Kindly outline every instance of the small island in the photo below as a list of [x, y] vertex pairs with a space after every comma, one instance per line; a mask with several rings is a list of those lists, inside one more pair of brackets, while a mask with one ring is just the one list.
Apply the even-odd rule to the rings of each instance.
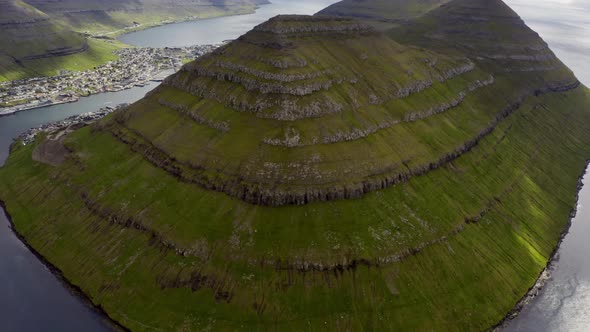
[[14, 143], [7, 163], [0, 171], [0, 197], [22, 239], [55, 267], [113, 320], [131, 330], [219, 330], [226, 331], [279, 330], [473, 331], [493, 329], [513, 314], [549, 262], [570, 222], [590, 151], [590, 92], [535, 33], [502, 0], [435, 0], [419, 1], [345, 0], [313, 16], [279, 15], [261, 24], [244, 35], [184, 65], [138, 102], [33, 130]]

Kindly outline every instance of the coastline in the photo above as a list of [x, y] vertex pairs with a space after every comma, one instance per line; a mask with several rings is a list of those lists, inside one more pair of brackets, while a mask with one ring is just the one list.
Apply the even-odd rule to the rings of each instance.
[[[79, 299], [88, 308], [98, 314], [107, 325], [115, 331], [121, 331], [126, 332], [131, 330], [115, 319], [99, 304], [95, 303], [81, 288], [70, 280], [64, 275], [63, 271], [53, 264], [44, 256], [28, 243], [25, 237], [19, 233], [8, 209], [4, 201], [0, 198], [0, 213], [4, 213], [8, 222], [8, 227], [14, 235], [58, 280], [71, 294]], [[187, 17], [180, 19], [172, 20], [134, 27], [127, 29], [122, 29], [113, 33], [103, 34], [102, 37], [115, 40], [119, 37], [126, 34], [146, 30], [152, 28], [173, 24], [213, 19], [224, 17], [247, 15], [255, 13], [260, 7], [272, 3], [269, 2], [255, 6], [252, 10], [233, 13], [216, 15], [204, 18]], [[12, 116], [20, 112], [58, 105], [68, 104], [77, 102], [82, 98], [105, 93], [122, 91], [134, 88], [136, 86], [132, 86], [115, 91], [103, 91], [83, 96], [78, 96], [77, 100], [71, 100], [56, 102], [24, 108], [4, 113], [0, 113], [0, 118]], [[101, 36], [86, 34], [88, 38], [100, 38]], [[149, 81], [157, 83], [163, 81], [160, 79], [153, 79]], [[127, 45], [130, 47], [136, 47], [132, 45]], [[13, 145], [9, 150], [12, 151]], [[163, 73], [159, 73], [156, 77]]]
[[584, 179], [586, 175], [590, 175], [590, 159], [586, 161], [586, 165], [582, 173], [578, 178], [576, 193], [576, 202], [570, 213], [568, 221], [564, 229], [561, 233], [560, 237], [556, 246], [553, 250], [545, 267], [539, 274], [535, 282], [526, 293], [504, 317], [503, 319], [489, 329], [487, 330], [490, 332], [502, 332], [512, 320], [519, 316], [521, 312], [539, 293], [544, 287], [547, 281], [551, 280], [551, 269], [557, 257], [559, 251], [563, 242], [569, 233], [574, 220], [577, 214], [580, 193], [584, 186]]
[[[89, 39], [108, 40], [117, 41], [122, 44], [118, 49], [131, 48], [136, 48], [137, 46], [127, 44], [120, 41], [119, 37], [128, 34], [162, 26], [181, 23], [203, 21], [203, 20], [218, 19], [224, 17], [240, 16], [253, 14], [261, 8], [261, 6], [272, 4], [272, 2], [268, 0], [263, 3], [256, 4], [251, 10], [242, 11], [238, 11], [230, 13], [222, 13], [202, 18], [193, 16], [193, 17], [188, 16], [176, 19], [172, 19], [164, 21], [150, 23], [143, 25], [129, 27], [109, 32], [99, 33], [77, 32]], [[69, 103], [76, 103], [80, 98], [107, 92], [116, 92], [133, 88], [132, 86], [121, 90], [105, 91], [94, 93], [88, 95], [78, 96], [78, 100], [72, 100], [41, 105], [38, 105], [4, 113], [0, 112], [0, 117], [9, 116], [22, 111], [31, 110], [51, 106]], [[9, 82], [9, 80], [0, 80], [0, 83]], [[52, 76], [38, 76], [45, 78]]]
[[[487, 332], [502, 332], [512, 320], [516, 318], [520, 313], [538, 294], [544, 287], [547, 281], [551, 280], [550, 270], [556, 258], [562, 243], [570, 231], [573, 221], [577, 214], [580, 193], [584, 186], [584, 179], [586, 175], [590, 175], [590, 158], [578, 179], [576, 190], [576, 204], [571, 210], [567, 224], [561, 234], [558, 242], [553, 250], [545, 267], [539, 274], [534, 284], [526, 293], [504, 317], [501, 321], [489, 328]], [[93, 302], [91, 298], [78, 286], [69, 280], [58, 267], [53, 264], [33, 247], [27, 243], [26, 238], [19, 233], [15, 225], [4, 201], [0, 199], [0, 208], [5, 215], [9, 223], [9, 228], [18, 239], [22, 243], [30, 250], [73, 295], [78, 297], [88, 307], [103, 317], [105, 322], [116, 331], [132, 331], [108, 314], [102, 306]]]
[[[70, 100], [54, 102], [41, 105], [31, 106], [33, 107], [27, 107], [9, 112], [1, 113], [0, 111], [0, 118], [13, 115], [20, 112], [32, 110], [42, 108], [59, 105], [68, 104], [79, 102], [81, 98], [89, 97], [95, 95], [106, 93], [111, 93], [123, 91], [132, 89], [139, 86], [133, 85], [135, 86], [125, 87], [119, 90], [114, 90], [102, 91], [94, 93], [90, 93], [87, 95], [76, 96], [78, 97], [74, 100]], [[161, 82], [161, 80], [151, 79], [151, 80], [144, 85], [144, 86], [152, 82]], [[158, 77], [158, 75], [161, 75], [163, 71], [153, 77]]]
[[[24, 108], [8, 112], [0, 113], [0, 118], [13, 115], [19, 112], [37, 109], [51, 106], [60, 105], [64, 104], [75, 103], [79, 101], [81, 97], [79, 97], [75, 100], [62, 101], [49, 103], [46, 104], [29, 107]], [[98, 92], [100, 93], [90, 94], [88, 96], [103, 93], [105, 92]], [[82, 96], [82, 97], [86, 97], [87, 96]]]
[[102, 38], [111, 39], [120, 41], [118, 38], [126, 34], [137, 32], [145, 30], [152, 28], [164, 26], [172, 24], [201, 21], [226, 17], [248, 15], [255, 13], [260, 7], [265, 5], [272, 4], [269, 0], [267, 3], [257, 5], [250, 11], [239, 11], [234, 13], [226, 14], [215, 15], [207, 17], [202, 18], [196, 17], [186, 17], [157, 22], [149, 24], [125, 28], [101, 34], [87, 34], [89, 37], [101, 39]]
[[8, 227], [18, 239], [59, 281], [70, 293], [82, 301], [83, 304], [101, 316], [104, 322], [115, 331], [122, 332], [132, 331], [110, 316], [102, 306], [93, 302], [91, 298], [78, 286], [65, 277], [62, 271], [41, 254], [27, 242], [25, 237], [20, 234], [17, 230], [10, 214], [4, 201], [0, 199], [0, 213], [4, 213], [9, 224]]

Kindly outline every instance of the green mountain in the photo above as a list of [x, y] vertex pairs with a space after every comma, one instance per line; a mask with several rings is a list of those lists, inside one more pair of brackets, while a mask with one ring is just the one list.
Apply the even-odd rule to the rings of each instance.
[[406, 330], [450, 331], [485, 330], [501, 321], [533, 284], [551, 256], [575, 206], [578, 181], [590, 153], [590, 93], [518, 16], [499, 0], [452, 0], [383, 33], [373, 28], [374, 19], [318, 16], [277, 16], [211, 54], [187, 65], [140, 101], [93, 124], [45, 135], [30, 145], [15, 144], [7, 164], [0, 171], [0, 194], [19, 234], [115, 320], [132, 330]]
[[55, 1], [37, 0], [24, 0], [29, 4], [50, 15], [54, 18], [63, 21], [77, 31], [88, 31], [92, 33], [108, 33], [114, 30], [123, 29], [135, 24], [148, 26], [153, 25], [165, 20], [174, 20], [185, 19], [189, 17], [197, 17], [201, 18], [251, 12], [255, 9], [256, 5], [268, 3], [267, 0], [130, 0], [59, 0]]
[[3, 30], [0, 34], [0, 81], [17, 79], [34, 76], [56, 75], [61, 69], [78, 70], [88, 69], [108, 61], [116, 59], [112, 52], [123, 45], [111, 40], [88, 38], [88, 34], [112, 37], [131, 29], [142, 29], [165, 22], [253, 12], [258, 4], [266, 3], [266, 0], [202, 0], [198, 1], [180, 0], [125, 0], [121, 1], [71, 0], [0, 0], [0, 26]]
[[21, 1], [15, 0], [0, 0], [0, 26], [3, 30], [0, 34], [0, 78], [14, 76], [12, 71], [24, 71], [28, 73], [34, 73], [32, 69], [25, 68], [24, 61], [55, 56], [63, 56], [83, 52], [88, 49], [88, 44], [84, 38], [71, 31], [64, 25], [53, 21], [48, 15]]
[[408, 0], [343, 0], [328, 7], [317, 14], [324, 15], [350, 17], [355, 17], [363, 20], [373, 25], [380, 30], [384, 30], [416, 18], [449, 2], [451, 0], [418, 0], [414, 1]]

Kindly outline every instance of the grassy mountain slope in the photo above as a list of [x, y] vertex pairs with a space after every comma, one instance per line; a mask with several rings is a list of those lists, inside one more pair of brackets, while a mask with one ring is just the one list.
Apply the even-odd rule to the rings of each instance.
[[51, 53], [73, 53], [80, 52], [87, 46], [84, 39], [76, 34], [67, 30], [65, 26], [52, 22], [49, 16], [42, 12], [21, 1], [15, 0], [2, 0], [0, 3], [0, 23], [2, 26], [2, 38], [0, 46], [3, 53], [18, 59], [42, 57]]
[[[454, 0], [406, 26], [382, 34], [355, 20], [342, 18], [287, 16], [274, 18], [221, 49], [186, 66], [138, 103], [93, 125], [69, 133], [49, 135], [28, 146], [15, 145], [6, 166], [0, 171], [0, 193], [19, 233], [115, 319], [133, 330], [385, 330], [483, 330], [500, 321], [534, 282], [555, 247], [575, 202], [577, 181], [590, 154], [590, 93], [526, 26], [499, 1]], [[482, 41], [468, 48], [471, 33], [501, 34], [507, 39], [495, 48]], [[439, 22], [448, 22], [450, 14], [465, 31], [451, 30], [441, 39]], [[537, 45], [524, 57], [514, 57], [527, 45]], [[481, 16], [473, 21], [473, 10]]]
[[258, 0], [234, 0], [224, 1], [220, 0], [202, 1], [154, 0], [130, 1], [60, 0], [56, 1], [34, 0], [0, 0], [0, 26], [3, 30], [0, 34], [0, 80], [11, 80], [34, 76], [48, 76], [55, 75], [61, 70], [84, 70], [117, 58], [112, 52], [123, 45], [115, 41], [89, 38], [80, 33], [104, 34], [114, 34], [124, 32], [126, 28], [133, 26], [137, 29], [146, 28], [164, 22], [199, 17], [199, 18], [246, 13], [254, 10], [256, 5], [265, 2]]
[[322, 10], [318, 14], [322, 15], [355, 17], [367, 21], [372, 24], [381, 29], [386, 29], [403, 22], [413, 19], [439, 7], [450, 0], [420, 0], [416, 1], [410, 0], [345, 0], [336, 3]]
[[56, 1], [34, 0], [24, 0], [29, 4], [66, 23], [77, 31], [95, 33], [107, 33], [126, 28], [138, 23], [144, 27], [159, 24], [163, 21], [185, 19], [191, 17], [197, 17], [202, 18], [252, 12], [258, 4], [268, 3], [264, 0], [200, 0], [196, 1], [186, 0], [125, 0], [121, 1], [109, 0], [105, 1], [87, 0], [60, 0]]
[[35, 69], [27, 65], [28, 61], [60, 56], [82, 53], [89, 49], [89, 43], [85, 38], [69, 30], [67, 26], [54, 21], [46, 14], [21, 1], [15, 0], [1, 0], [0, 5], [0, 25], [2, 29], [0, 36], [0, 79], [13, 79], [18, 78], [22, 75], [35, 75]]

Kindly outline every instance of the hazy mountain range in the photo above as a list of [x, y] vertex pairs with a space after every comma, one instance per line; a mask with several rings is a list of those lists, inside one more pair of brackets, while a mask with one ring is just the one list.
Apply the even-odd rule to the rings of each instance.
[[55, 74], [61, 69], [85, 69], [113, 57], [111, 53], [117, 46], [116, 42], [87, 38], [91, 36], [101, 36], [114, 37], [126, 28], [143, 28], [166, 21], [208, 17], [252, 12], [260, 2], [265, 4], [266, 0], [201, 0], [197, 1], [179, 0], [169, 0], [165, 1], [153, 0], [92, 1], [88, 0], [0, 0], [0, 26], [2, 30], [0, 34], [0, 79], [12, 79], [29, 76]]

